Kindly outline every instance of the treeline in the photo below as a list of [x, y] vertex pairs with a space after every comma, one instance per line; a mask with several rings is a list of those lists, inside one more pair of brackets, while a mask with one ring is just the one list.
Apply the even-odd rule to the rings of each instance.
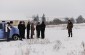
[[70, 18], [66, 17], [68, 18], [62, 18], [65, 20], [58, 19], [60, 18], [56, 18], [53, 20], [45, 23], [48, 25], [54, 25], [61, 24], [65, 24], [69, 21], [67, 20], [70, 20], [74, 23], [85, 23], [85, 20], [82, 16], [81, 14], [80, 16], [77, 17], [79, 18]]
[[33, 16], [33, 21], [38, 22], [42, 21], [40, 22], [44, 21], [47, 25], [54, 25], [61, 24], [65, 24], [69, 21], [67, 20], [71, 20], [73, 24], [74, 23], [85, 23], [85, 17], [84, 19], [82, 15], [80, 15], [76, 18], [72, 18], [74, 17], [70, 18], [66, 17], [67, 18], [63, 18], [63, 20], [60, 18], [54, 18], [53, 20], [49, 21], [47, 20], [47, 16], [46, 18], [44, 13], [41, 18], [40, 16], [39, 18], [39, 15]]

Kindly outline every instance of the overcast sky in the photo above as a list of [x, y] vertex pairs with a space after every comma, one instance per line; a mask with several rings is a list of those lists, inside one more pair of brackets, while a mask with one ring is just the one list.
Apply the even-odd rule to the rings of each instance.
[[85, 0], [0, 0], [0, 19], [24, 19], [32, 17], [32, 15], [35, 15], [39, 14], [39, 16], [42, 16], [43, 12], [46, 16], [47, 17], [61, 17], [59, 18], [68, 17], [75, 17], [76, 19], [79, 15], [83, 15], [81, 16], [85, 17]]

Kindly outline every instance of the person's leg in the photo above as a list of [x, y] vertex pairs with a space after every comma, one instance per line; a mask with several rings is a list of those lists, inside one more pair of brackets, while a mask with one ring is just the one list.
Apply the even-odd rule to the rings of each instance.
[[71, 38], [72, 36], [72, 29], [71, 31]]
[[45, 37], [45, 31], [43, 29], [43, 40]]
[[31, 40], [33, 37], [33, 32], [31, 30]]
[[38, 32], [38, 38], [40, 38], [40, 29]]
[[20, 39], [21, 41], [22, 39], [22, 35], [21, 31], [19, 31]]
[[25, 39], [24, 36], [24, 31], [21, 31], [21, 35], [23, 39]]
[[31, 33], [31, 39], [33, 39], [33, 35]]
[[8, 32], [6, 32], [6, 38], [8, 41]]
[[27, 30], [27, 39], [31, 39], [29, 37], [29, 30]]
[[40, 34], [38, 29], [37, 32], [37, 38], [40, 38]]
[[42, 30], [41, 33], [41, 38], [44, 39], [44, 30]]
[[43, 38], [43, 32], [41, 30], [41, 38]]
[[38, 39], [38, 30], [36, 30], [37, 37]]
[[20, 30], [19, 33], [21, 38], [22, 38], [22, 34]]
[[68, 37], [70, 37], [70, 31], [68, 29]]
[[22, 37], [23, 35], [23, 39], [25, 39], [25, 30], [23, 30]]
[[10, 32], [7, 32], [7, 41], [9, 41]]

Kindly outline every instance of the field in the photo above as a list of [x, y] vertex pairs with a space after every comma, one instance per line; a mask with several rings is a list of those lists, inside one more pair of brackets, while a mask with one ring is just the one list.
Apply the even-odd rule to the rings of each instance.
[[35, 34], [34, 39], [29, 39], [31, 40], [25, 39], [23, 39], [23, 41], [18, 40], [18, 41], [3, 42], [0, 42], [0, 55], [85, 55], [85, 24], [84, 23], [82, 24], [74, 24], [73, 33], [73, 37], [71, 38], [72, 37], [68, 37], [68, 33], [66, 28], [66, 24], [56, 25], [51, 25], [47, 26], [45, 34], [46, 38], [44, 39], [37, 39]]

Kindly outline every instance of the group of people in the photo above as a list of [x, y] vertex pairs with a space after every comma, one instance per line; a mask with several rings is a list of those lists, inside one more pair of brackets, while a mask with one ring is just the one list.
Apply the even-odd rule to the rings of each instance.
[[[41, 23], [41, 25], [39, 21], [37, 24], [35, 29], [35, 27], [33, 21], [32, 23], [28, 22], [27, 25], [28, 26], [25, 26], [25, 22], [24, 21], [20, 21], [18, 25], [19, 33], [21, 40], [24, 39], [25, 39], [25, 29], [27, 29], [27, 39], [33, 39], [33, 35], [36, 34], [34, 32], [36, 28], [37, 38], [40, 38], [40, 32], [41, 34], [41, 38], [44, 39], [45, 37], [45, 28], [46, 26], [44, 22]], [[31, 32], [31, 36], [30, 34]]]
[[[19, 31], [21, 38], [25, 38], [25, 29], [27, 28], [27, 39], [32, 39], [34, 34], [35, 29], [34, 24], [35, 23], [31, 23], [29, 22], [28, 21], [27, 26], [26, 28], [25, 26], [25, 22], [24, 21], [20, 21], [19, 25], [18, 26]], [[44, 39], [45, 37], [45, 28], [46, 26], [44, 22], [41, 23], [41, 25], [39, 21], [36, 26], [36, 31], [37, 35], [36, 33], [38, 39], [39, 37], [40, 39], [40, 32], [41, 34], [41, 38]], [[68, 30], [68, 37], [72, 37], [72, 33], [73, 23], [72, 24], [71, 20], [68, 20], [67, 28]], [[30, 31], [31, 31], [32, 32], [30, 32]], [[31, 33], [31, 36], [30, 34]]]
[[[41, 34], [41, 38], [44, 39], [45, 37], [45, 30], [46, 26], [44, 22], [40, 23], [41, 22], [37, 22], [36, 28], [33, 22], [32, 23], [30, 22], [27, 23], [27, 26], [26, 26], [24, 21], [20, 21], [18, 25], [19, 33], [21, 41], [23, 39], [25, 39], [25, 28], [27, 31], [27, 39], [33, 39], [33, 35], [35, 34], [34, 32], [36, 29], [36, 33], [37, 38], [40, 38], [40, 34]], [[68, 20], [67, 28], [68, 30], [68, 37], [72, 37], [72, 33], [73, 23], [72, 24], [71, 20]], [[11, 22], [7, 22], [7, 24], [5, 28], [6, 28], [6, 32], [5, 30], [6, 33], [6, 36], [9, 36], [10, 32], [13, 22], [14, 21], [9, 21]], [[8, 37], [7, 40], [9, 40]], [[31, 34], [31, 35], [30, 36], [30, 34]]]

